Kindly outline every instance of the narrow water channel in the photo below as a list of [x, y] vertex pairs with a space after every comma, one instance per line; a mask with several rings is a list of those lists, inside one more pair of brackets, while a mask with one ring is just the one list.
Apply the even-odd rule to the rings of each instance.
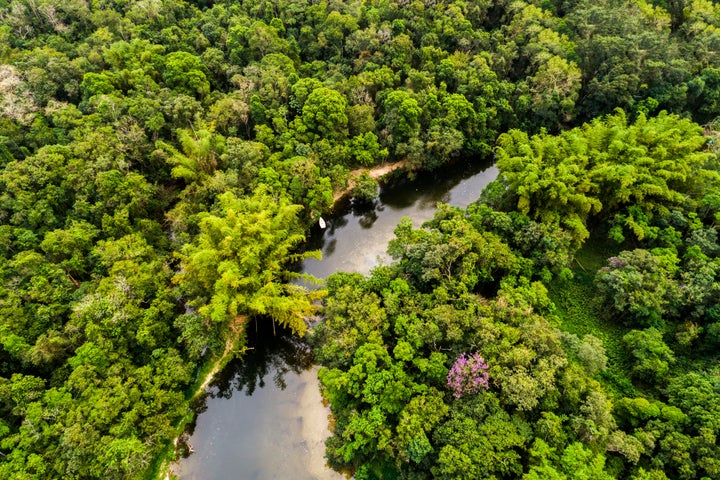
[[[313, 365], [311, 353], [305, 343], [289, 335], [273, 335], [272, 329], [263, 332], [263, 327], [250, 326], [250, 342], [254, 349], [240, 361], [231, 362], [212, 384], [198, 412], [197, 420], [186, 441], [193, 452], [174, 467], [174, 474], [182, 480], [287, 480], [331, 480], [345, 478], [326, 466], [324, 458], [324, 441], [330, 433], [328, 427], [328, 408], [322, 404], [316, 375], [317, 367]], [[422, 175], [412, 182], [407, 182], [384, 189], [375, 205], [360, 208], [350, 205], [343, 211], [328, 219], [326, 230], [316, 229], [309, 243], [309, 248], [322, 250], [323, 260], [305, 260], [301, 270], [322, 279], [337, 271], [368, 273], [377, 264], [390, 261], [384, 252], [397, 224], [405, 216], [412, 218], [416, 227], [431, 218], [438, 202], [465, 207], [477, 199], [482, 189], [497, 176], [497, 169], [488, 163], [454, 165], [444, 172]]]

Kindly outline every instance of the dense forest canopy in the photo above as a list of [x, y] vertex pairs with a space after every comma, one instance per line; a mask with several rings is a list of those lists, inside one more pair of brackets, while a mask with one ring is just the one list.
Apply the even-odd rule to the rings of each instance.
[[[324, 366], [319, 375], [336, 417], [335, 435], [328, 441], [328, 457], [335, 466], [356, 468], [356, 478], [527, 479], [671, 479], [716, 478], [720, 475], [717, 416], [720, 399], [717, 350], [720, 321], [720, 262], [717, 229], [720, 213], [716, 200], [720, 176], [715, 155], [707, 152], [701, 128], [689, 121], [664, 113], [648, 120], [642, 113], [633, 124], [620, 112], [557, 135], [528, 135], [516, 129], [500, 136], [497, 149], [500, 178], [484, 192], [484, 199], [464, 210], [442, 205], [433, 220], [414, 230], [409, 220], [398, 225], [388, 251], [397, 263], [375, 269], [370, 277], [339, 273], [329, 277], [324, 323], [315, 330], [316, 357]], [[600, 267], [590, 272], [574, 259], [575, 255]], [[604, 260], [607, 249], [618, 252]]]
[[[0, 478], [148, 478], [178, 431], [203, 366], [243, 347], [242, 329], [249, 317], [288, 325], [300, 335], [323, 290], [310, 292], [293, 282], [307, 227], [333, 206], [333, 195], [347, 187], [351, 170], [402, 160], [414, 171], [496, 155], [502, 175], [467, 212], [444, 207], [424, 230], [401, 224], [389, 251], [399, 262], [366, 278], [343, 274], [329, 280], [324, 323], [315, 336], [325, 388], [339, 422], [327, 452], [333, 464], [355, 467], [358, 478], [718, 478], [720, 391], [715, 350], [720, 342], [720, 275], [718, 159], [698, 123], [710, 134], [720, 110], [720, 7], [710, 0], [366, 1], [0, 0]], [[362, 177], [362, 192], [376, 192], [372, 178]], [[583, 301], [599, 291], [600, 306]]]

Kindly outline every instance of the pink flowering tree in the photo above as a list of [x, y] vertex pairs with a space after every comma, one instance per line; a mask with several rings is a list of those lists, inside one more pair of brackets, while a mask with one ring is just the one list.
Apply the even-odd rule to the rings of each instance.
[[447, 380], [448, 387], [451, 389], [455, 398], [459, 398], [468, 393], [476, 394], [482, 389], [489, 389], [489, 384], [488, 365], [477, 352], [471, 355], [464, 353], [458, 357], [448, 373]]

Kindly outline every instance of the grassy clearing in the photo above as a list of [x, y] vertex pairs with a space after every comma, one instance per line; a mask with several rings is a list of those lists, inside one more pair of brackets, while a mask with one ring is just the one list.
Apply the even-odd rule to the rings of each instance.
[[617, 397], [633, 396], [637, 393], [629, 378], [630, 365], [621, 339], [630, 329], [616, 323], [606, 320], [602, 314], [593, 282], [596, 271], [604, 265], [607, 258], [618, 251], [617, 246], [605, 242], [589, 241], [576, 255], [576, 265], [573, 270], [574, 279], [567, 282], [556, 280], [549, 287], [549, 294], [556, 307], [561, 329], [581, 337], [587, 334], [592, 334], [601, 339], [608, 355], [608, 369], [598, 378], [607, 390]]

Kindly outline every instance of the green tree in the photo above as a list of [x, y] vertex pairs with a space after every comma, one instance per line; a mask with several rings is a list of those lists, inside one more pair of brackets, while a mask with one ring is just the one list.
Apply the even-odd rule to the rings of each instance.
[[419, 121], [422, 111], [417, 101], [407, 92], [403, 90], [393, 90], [386, 95], [384, 102], [384, 110], [383, 123], [393, 137], [392, 142], [396, 143], [405, 142], [419, 133]]
[[352, 196], [359, 201], [364, 202], [373, 202], [379, 193], [379, 189], [378, 182], [367, 173], [365, 170], [362, 174], [355, 179], [355, 185], [351, 192]]
[[337, 91], [326, 87], [320, 87], [313, 90], [308, 96], [302, 107], [301, 121], [297, 123], [296, 127], [299, 133], [305, 133], [310, 141], [314, 141], [324, 138], [336, 140], [344, 140], [348, 134], [347, 101], [343, 95]]
[[187, 52], [178, 51], [169, 54], [165, 59], [165, 69], [163, 73], [163, 79], [169, 87], [191, 96], [196, 96], [201, 98], [207, 95], [210, 90], [210, 85], [205, 72], [205, 68], [200, 59], [196, 56]]
[[200, 233], [194, 241], [184, 247], [180, 256], [182, 269], [174, 280], [182, 291], [191, 298], [190, 304], [198, 308], [198, 312], [212, 323], [225, 327], [232, 320], [247, 315], [267, 315], [301, 335], [306, 331], [306, 318], [318, 309], [314, 302], [320, 292], [311, 293], [304, 287], [289, 282], [298, 276], [288, 269], [287, 264], [313, 254], [312, 252], [301, 254], [294, 252], [303, 239], [297, 215], [302, 207], [289, 204], [286, 200], [273, 198], [265, 188], [259, 188], [250, 198], [238, 198], [230, 192], [221, 195], [219, 215], [203, 214], [199, 223]]
[[670, 365], [675, 362], [675, 357], [673, 351], [664, 343], [662, 333], [653, 326], [644, 330], [633, 330], [622, 338], [626, 347], [633, 358], [634, 364], [632, 368], [633, 374], [638, 380], [651, 379], [659, 383], [664, 383], [670, 370]]
[[173, 177], [182, 179], [191, 182], [211, 175], [218, 166], [219, 160], [225, 149], [225, 138], [218, 134], [214, 133], [211, 127], [199, 126], [198, 130], [177, 129], [177, 135], [182, 151], [178, 151], [174, 146], [162, 141], [156, 142], [156, 147], [167, 153], [167, 162], [173, 166], [171, 173]]
[[645, 326], [654, 324], [659, 325], [670, 309], [679, 303], [680, 290], [674, 278], [677, 269], [678, 259], [672, 252], [667, 252], [663, 255], [657, 254], [641, 249], [625, 251], [607, 260], [609, 265], [598, 270], [595, 279], [595, 285], [606, 308], [612, 309], [612, 316], [624, 320], [627, 324]]

